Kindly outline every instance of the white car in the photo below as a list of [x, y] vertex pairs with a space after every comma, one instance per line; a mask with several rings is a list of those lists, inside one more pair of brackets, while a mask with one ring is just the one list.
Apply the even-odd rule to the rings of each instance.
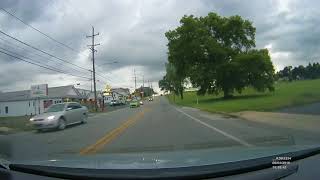
[[139, 101], [140, 105], [143, 105], [144, 104], [142, 100]]
[[87, 107], [83, 106], [76, 102], [65, 102], [67, 103], [62, 103], [51, 105], [45, 113], [41, 114], [35, 116], [30, 119], [30, 123], [39, 131], [45, 129], [51, 129], [55, 128], [61, 130], [65, 129], [66, 126], [72, 124], [79, 123], [83, 123], [87, 120], [88, 116], [88, 111]]
[[111, 106], [115, 106], [121, 104], [116, 100], [111, 100], [109, 104]]

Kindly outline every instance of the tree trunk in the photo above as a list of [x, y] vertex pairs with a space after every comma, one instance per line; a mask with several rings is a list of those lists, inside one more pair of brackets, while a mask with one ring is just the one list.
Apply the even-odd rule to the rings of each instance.
[[180, 97], [183, 101], [183, 89], [184, 88], [180, 89]]
[[226, 88], [224, 90], [223, 88], [224, 95], [224, 99], [227, 99], [232, 97], [232, 94], [230, 94], [230, 90]]
[[173, 100], [175, 103], [175, 93], [173, 91]]

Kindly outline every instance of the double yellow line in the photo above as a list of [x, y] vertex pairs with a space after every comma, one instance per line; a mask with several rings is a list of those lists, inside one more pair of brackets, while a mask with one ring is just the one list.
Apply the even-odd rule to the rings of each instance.
[[131, 118], [130, 118], [118, 127], [110, 132], [108, 133], [97, 141], [96, 142], [96, 143], [89, 146], [81, 150], [79, 154], [84, 155], [94, 154], [95, 153], [101, 149], [107, 144], [109, 143], [116, 138], [128, 128], [135, 123], [141, 118], [143, 117], [144, 113], [150, 110], [149, 108], [144, 108], [143, 110]]

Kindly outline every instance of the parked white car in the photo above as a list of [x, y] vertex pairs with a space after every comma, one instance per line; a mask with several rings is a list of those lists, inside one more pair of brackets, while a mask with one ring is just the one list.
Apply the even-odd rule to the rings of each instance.
[[87, 119], [88, 115], [88, 111], [87, 107], [83, 106], [76, 102], [65, 102], [67, 103], [62, 103], [51, 105], [45, 113], [41, 114], [35, 116], [30, 119], [31, 124], [39, 131], [45, 129], [51, 129], [55, 128], [61, 130], [65, 129], [66, 126], [69, 125], [77, 123], [84, 123]]
[[111, 100], [109, 104], [111, 106], [116, 106], [120, 104], [121, 103], [117, 100]]

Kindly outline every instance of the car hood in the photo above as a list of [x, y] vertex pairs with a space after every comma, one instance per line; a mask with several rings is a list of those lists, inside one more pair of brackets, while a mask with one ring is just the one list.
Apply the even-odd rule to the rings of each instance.
[[58, 116], [63, 114], [63, 111], [59, 111], [61, 112], [49, 112], [41, 114], [34, 116], [32, 117], [35, 119], [44, 119], [48, 117], [49, 116]]
[[285, 153], [310, 149], [320, 147], [320, 145], [304, 146], [270, 147], [256, 147], [252, 148], [242, 147], [235, 147], [214, 149], [190, 150], [163, 152], [157, 152], [149, 153], [145, 152], [137, 153], [113, 153], [107, 154], [85, 155], [70, 155], [66, 156], [62, 155], [52, 159], [40, 160], [16, 161], [10, 163], [19, 164], [37, 165], [48, 166], [80, 168], [105, 169], [146, 169], [171, 168], [197, 166], [210, 165], [247, 160], [277, 155]]

